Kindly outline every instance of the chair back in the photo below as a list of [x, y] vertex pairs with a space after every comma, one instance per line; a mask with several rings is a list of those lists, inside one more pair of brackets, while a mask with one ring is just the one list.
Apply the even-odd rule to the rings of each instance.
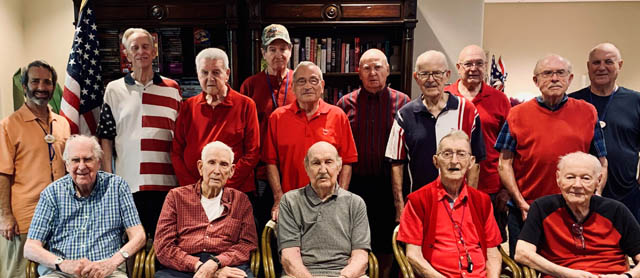
[[393, 231], [392, 240], [392, 245], [394, 256], [399, 266], [403, 276], [403, 278], [415, 278], [413, 270], [409, 263], [404, 251], [404, 247], [403, 244], [397, 241], [397, 236], [399, 229], [399, 225], [397, 225]]
[[519, 264], [517, 263], [511, 258], [506, 253], [503, 248], [499, 245], [498, 248], [502, 258], [502, 265], [500, 277], [502, 278], [506, 278], [510, 277], [515, 278], [522, 278], [523, 276], [523, 271]]

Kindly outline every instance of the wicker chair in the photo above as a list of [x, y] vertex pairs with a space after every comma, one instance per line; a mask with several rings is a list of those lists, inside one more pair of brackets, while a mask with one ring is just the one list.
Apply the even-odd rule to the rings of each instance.
[[[262, 233], [261, 240], [261, 245], [265, 278], [276, 278], [272, 248], [271, 247], [271, 240], [276, 237], [275, 230], [276, 222], [270, 220], [266, 225]], [[368, 257], [368, 276], [371, 278], [379, 278], [378, 260], [372, 252], [369, 252]]]

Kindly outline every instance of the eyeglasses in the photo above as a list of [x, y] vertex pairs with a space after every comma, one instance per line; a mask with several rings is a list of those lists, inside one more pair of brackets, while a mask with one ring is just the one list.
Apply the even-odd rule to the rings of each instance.
[[426, 80], [427, 79], [431, 76], [435, 79], [442, 79], [446, 71], [438, 71], [428, 72], [424, 71], [422, 72], [418, 72], [417, 75], [420, 79]]
[[467, 61], [469, 62], [459, 63], [463, 68], [467, 70], [473, 68], [471, 67], [476, 66], [476, 68], [481, 68], [485, 66], [485, 62], [483, 61], [475, 61], [477, 62]]
[[569, 75], [570, 73], [569, 71], [565, 70], [559, 70], [555, 71], [549, 70], [545, 70], [547, 71], [543, 71], [535, 75], [537, 76], [541, 76], [544, 78], [550, 78], [555, 74], [559, 77], [565, 77]]
[[314, 86], [319, 84], [320, 83], [320, 79], [313, 77], [312, 77], [308, 79], [308, 80], [304, 78], [300, 78], [294, 81], [297, 86], [303, 86], [307, 84], [307, 82], [312, 85]]
[[464, 160], [465, 159], [469, 158], [471, 154], [469, 152], [460, 150], [456, 151], [446, 150], [447, 151], [443, 151], [436, 154], [439, 155], [443, 158], [449, 160], [447, 159], [452, 159], [454, 155], [458, 157], [458, 159]]
[[585, 240], [583, 233], [583, 227], [581, 224], [575, 223], [571, 225], [571, 231], [573, 235], [579, 239], [581, 243], [580, 245], [576, 243], [576, 245], [579, 249], [581, 247], [583, 250], [586, 249]]

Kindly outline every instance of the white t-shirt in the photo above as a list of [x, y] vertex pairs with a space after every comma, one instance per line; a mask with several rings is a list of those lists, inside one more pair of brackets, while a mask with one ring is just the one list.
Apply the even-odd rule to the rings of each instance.
[[224, 208], [221, 204], [221, 198], [223, 190], [221, 190], [217, 196], [213, 198], [209, 199], [201, 195], [201, 203], [204, 209], [206, 214], [209, 221], [210, 222], [215, 219], [221, 216], [222, 213]]

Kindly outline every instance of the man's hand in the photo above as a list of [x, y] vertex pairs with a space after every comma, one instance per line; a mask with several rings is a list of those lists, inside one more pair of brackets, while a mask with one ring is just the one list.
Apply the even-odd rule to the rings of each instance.
[[280, 198], [276, 198], [278, 199], [274, 199], [274, 203], [272, 207], [271, 212], [272, 220], [276, 222], [278, 221], [279, 207], [280, 202]]
[[247, 277], [246, 273], [242, 270], [238, 268], [232, 267], [227, 267], [224, 267], [216, 272], [214, 277], [217, 278], [242, 278]]
[[212, 260], [209, 260], [203, 264], [194, 275], [193, 278], [208, 278], [213, 277], [215, 273], [218, 269], [218, 264]]
[[496, 208], [495, 209], [500, 212], [504, 212], [508, 211], [507, 203], [510, 199], [510, 196], [508, 191], [504, 188], [502, 188], [496, 195], [495, 200], [496, 204]]
[[571, 269], [567, 269], [566, 273], [564, 273], [563, 277], [580, 278], [598, 278], [599, 276], [586, 271]]
[[627, 276], [623, 274], [599, 274], [601, 275], [597, 275], [601, 278], [627, 278]]
[[16, 237], [19, 233], [19, 229], [14, 215], [10, 212], [7, 213], [2, 215], [0, 215], [0, 231], [3, 237], [8, 240], [12, 240], [15, 235]]
[[97, 262], [90, 262], [81, 270], [82, 277], [91, 278], [102, 278], [106, 277], [110, 275], [117, 269], [118, 265], [112, 259], [108, 259], [103, 261]]
[[83, 259], [75, 260], [63, 260], [59, 265], [61, 271], [66, 273], [75, 275], [79, 277], [83, 276], [82, 272], [85, 268], [85, 267], [92, 262], [87, 259], [88, 258], [81, 258]]
[[524, 203], [524, 204], [520, 206], [520, 209], [522, 213], [522, 220], [525, 221], [527, 217], [527, 216], [530, 206], [528, 203]]

